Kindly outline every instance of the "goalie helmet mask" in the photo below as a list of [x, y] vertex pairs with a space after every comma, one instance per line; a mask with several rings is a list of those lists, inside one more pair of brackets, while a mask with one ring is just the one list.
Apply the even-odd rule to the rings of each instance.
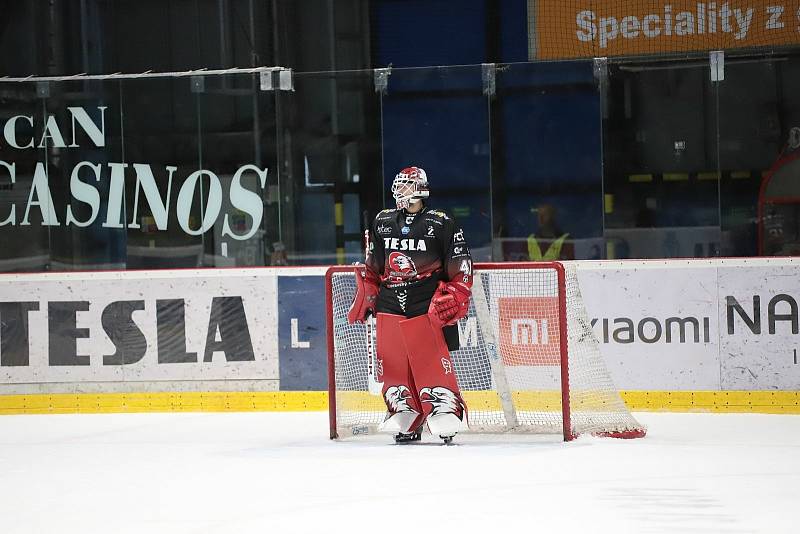
[[428, 183], [426, 173], [422, 168], [416, 167], [407, 167], [400, 171], [396, 176], [393, 182], [391, 190], [393, 197], [396, 201], [397, 209], [403, 209], [408, 208], [410, 204], [418, 202], [429, 196]]

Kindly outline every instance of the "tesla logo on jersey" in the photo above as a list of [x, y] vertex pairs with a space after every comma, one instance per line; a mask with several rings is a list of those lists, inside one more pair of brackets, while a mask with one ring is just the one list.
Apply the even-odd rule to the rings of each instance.
[[412, 259], [399, 252], [392, 252], [389, 257], [390, 276], [395, 277], [407, 278], [415, 276], [417, 273], [416, 267]]
[[427, 251], [426, 242], [422, 239], [411, 239], [389, 238], [384, 238], [385, 248], [391, 250]]
[[501, 354], [506, 365], [558, 365], [560, 361], [558, 303], [558, 297], [502, 297], [498, 299]]

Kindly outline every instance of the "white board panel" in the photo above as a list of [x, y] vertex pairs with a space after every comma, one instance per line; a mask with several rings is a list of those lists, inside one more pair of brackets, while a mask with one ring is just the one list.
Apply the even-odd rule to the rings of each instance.
[[618, 262], [615, 267], [593, 268], [589, 266], [578, 270], [579, 281], [584, 301], [604, 358], [617, 387], [623, 389], [712, 390], [719, 389], [718, 321], [716, 299], [716, 268], [709, 266], [694, 267], [679, 263], [676, 267], [664, 265], [659, 268], [640, 269]]
[[750, 266], [722, 267], [719, 271], [720, 303], [720, 323], [723, 327], [720, 350], [722, 355], [721, 364], [722, 389], [737, 390], [763, 390], [767, 389], [800, 390], [800, 366], [797, 353], [800, 346], [800, 337], [798, 333], [798, 307], [797, 300], [800, 296], [800, 278], [797, 267], [793, 265], [775, 266]]
[[0, 313], [2, 317], [0, 382], [8, 384], [61, 382], [156, 381], [278, 379], [276, 272], [254, 270], [231, 270], [227, 271], [184, 271], [12, 276], [0, 277]]

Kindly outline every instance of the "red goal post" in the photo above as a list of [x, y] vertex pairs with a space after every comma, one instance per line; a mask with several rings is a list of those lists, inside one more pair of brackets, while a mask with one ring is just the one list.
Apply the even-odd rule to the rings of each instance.
[[[631, 415], [613, 384], [604, 363], [581, 298], [575, 267], [568, 262], [517, 262], [513, 263], [479, 263], [474, 266], [474, 283], [469, 315], [458, 323], [462, 347], [451, 354], [461, 390], [469, 410], [470, 432], [562, 434], [565, 441], [583, 434], [625, 438], [643, 437], [646, 431]], [[371, 374], [380, 358], [372, 352], [374, 330], [367, 325], [349, 325], [345, 318], [355, 290], [354, 266], [336, 266], [326, 272], [326, 302], [328, 353], [330, 438], [342, 438], [374, 433], [385, 415], [385, 408]]]

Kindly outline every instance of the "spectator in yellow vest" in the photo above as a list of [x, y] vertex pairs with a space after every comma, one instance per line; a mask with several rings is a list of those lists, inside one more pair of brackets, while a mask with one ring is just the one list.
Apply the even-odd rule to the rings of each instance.
[[[533, 261], [554, 261], [560, 258], [563, 245], [569, 234], [562, 232], [556, 220], [556, 210], [552, 205], [544, 204], [533, 210], [537, 213], [538, 225], [537, 231], [529, 236], [527, 241], [529, 259]], [[547, 250], [543, 252], [540, 241], [550, 242]]]

